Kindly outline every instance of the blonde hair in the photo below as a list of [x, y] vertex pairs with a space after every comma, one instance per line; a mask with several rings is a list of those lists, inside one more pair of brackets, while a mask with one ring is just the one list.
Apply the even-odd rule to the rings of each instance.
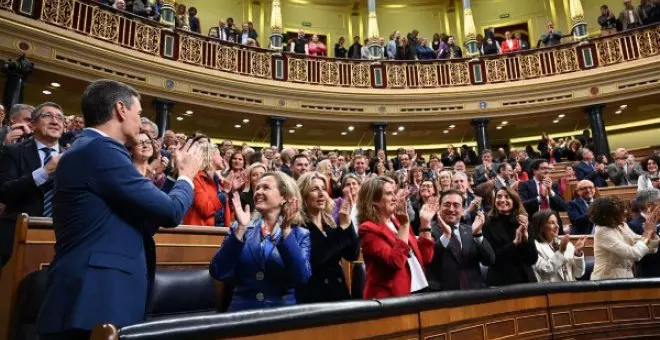
[[385, 221], [381, 221], [381, 215], [376, 207], [376, 203], [382, 199], [383, 193], [383, 189], [386, 183], [396, 185], [395, 181], [388, 177], [378, 176], [367, 180], [361, 185], [357, 202], [357, 215], [358, 223], [361, 224], [366, 221], [371, 221], [379, 223]]
[[252, 190], [251, 176], [254, 169], [259, 168], [259, 167], [264, 169], [264, 172], [268, 172], [268, 169], [263, 163], [257, 162], [252, 164], [246, 169], [247, 179], [248, 183], [245, 186], [243, 192], [249, 192], [251, 188]]
[[448, 175], [449, 177], [449, 186], [446, 190], [451, 190], [452, 188], [453, 182], [452, 173], [453, 172], [444, 170], [445, 171], [441, 171], [438, 175], [437, 185], [439, 189], [441, 192], [444, 191], [444, 189], [441, 184], [440, 178], [445, 175]]
[[[314, 183], [313, 183], [316, 179], [320, 179], [324, 183], [323, 190], [323, 194], [326, 193], [328, 182], [327, 178], [319, 172], [313, 171], [315, 172], [308, 172], [304, 174], [296, 181], [302, 198], [302, 213], [305, 221], [311, 221], [308, 208], [306, 204], [306, 196], [310, 194], [313, 189]], [[334, 228], [337, 226], [332, 215], [335, 207], [335, 203], [330, 197], [326, 195], [326, 201], [325, 205], [321, 211], [322, 222]]]
[[324, 176], [328, 173], [331, 168], [331, 164], [330, 160], [326, 159], [321, 161], [317, 164], [317, 171]]
[[215, 170], [213, 163], [213, 155], [216, 149], [217, 151], [217, 146], [211, 142], [208, 138], [204, 138], [199, 141], [199, 145], [201, 150], [202, 158], [202, 164], [201, 169], [207, 173], [211, 172]]
[[[291, 177], [284, 173], [277, 171], [272, 171], [264, 174], [261, 178], [272, 177], [275, 179], [279, 193], [288, 201], [292, 199], [296, 199], [298, 206], [298, 210], [295, 216], [290, 221], [292, 226], [297, 225], [299, 226], [304, 224], [304, 220], [301, 209], [301, 205], [302, 199], [298, 188], [295, 181]], [[256, 215], [257, 216], [261, 215], [258, 212]]]

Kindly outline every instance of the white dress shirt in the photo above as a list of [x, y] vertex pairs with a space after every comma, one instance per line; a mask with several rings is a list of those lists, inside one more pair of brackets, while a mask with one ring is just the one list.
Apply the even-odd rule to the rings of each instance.
[[[41, 149], [49, 147], [35, 138], [36, 145], [37, 151], [39, 155], [41, 167], [37, 169], [32, 172], [32, 177], [34, 181], [37, 186], [41, 186], [48, 181], [49, 177], [44, 168], [44, 161], [47, 154]], [[57, 143], [50, 148], [54, 150], [50, 153], [51, 157], [56, 155], [60, 153], [60, 147]]]
[[[408, 257], [408, 262], [409, 268], [411, 272], [411, 288], [410, 293], [415, 292], [423, 289], [428, 287], [428, 282], [426, 278], [425, 274], [417, 258], [411, 248], [410, 252], [412, 253]], [[396, 235], [398, 235], [398, 231], [395, 226], [393, 222], [388, 220], [386, 223], [389, 229]]]

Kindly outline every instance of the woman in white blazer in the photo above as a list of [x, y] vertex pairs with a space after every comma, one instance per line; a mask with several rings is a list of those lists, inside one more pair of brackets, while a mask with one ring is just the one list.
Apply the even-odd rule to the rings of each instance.
[[591, 276], [591, 280], [630, 278], [634, 277], [632, 269], [633, 265], [649, 253], [657, 252], [659, 240], [655, 227], [660, 215], [660, 208], [656, 207], [648, 216], [644, 229], [644, 235], [636, 235], [624, 221], [625, 209], [623, 202], [617, 197], [599, 197], [590, 205], [589, 212], [590, 219], [596, 226], [594, 238], [594, 247], [595, 263], [593, 272]]
[[558, 235], [559, 229], [558, 216], [553, 210], [543, 210], [534, 214], [530, 221], [530, 228], [534, 233], [538, 258], [537, 262], [534, 267], [534, 271], [539, 282], [553, 282], [574, 281], [585, 274], [585, 264], [583, 250], [585, 244], [586, 236], [576, 242], [575, 246], [569, 241], [569, 235], [565, 235], [560, 239]]

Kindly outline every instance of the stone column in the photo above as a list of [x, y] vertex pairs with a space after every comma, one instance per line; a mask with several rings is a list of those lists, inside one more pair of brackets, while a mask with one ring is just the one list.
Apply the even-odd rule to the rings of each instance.
[[2, 61], [2, 69], [6, 76], [3, 98], [2, 103], [4, 106], [8, 116], [12, 106], [23, 102], [23, 92], [28, 76], [33, 72], [34, 68], [33, 63], [27, 60], [24, 55], [15, 60]]
[[283, 39], [282, 32], [282, 18], [280, 0], [273, 0], [271, 8], [271, 27], [270, 44], [270, 48], [275, 50], [276, 52], [281, 53], [283, 49], [282, 43]]
[[165, 99], [160, 98], [156, 98], [153, 102], [154, 107], [156, 112], [156, 120], [155, 122], [158, 127], [158, 138], [162, 138], [166, 130], [170, 129], [170, 118], [173, 106], [174, 106], [175, 102]]
[[283, 147], [283, 128], [286, 118], [273, 116], [269, 118], [270, 126], [270, 146], [277, 146], [278, 151], [282, 151]]
[[600, 155], [606, 155], [611, 162], [612, 160], [604, 121], [603, 114], [605, 104], [598, 104], [587, 107], [585, 111], [589, 118], [591, 128], [594, 147], [594, 153], [596, 157]]
[[380, 38], [377, 19], [375, 0], [368, 0], [368, 31], [369, 45], [369, 49], [371, 53], [371, 59], [380, 59], [384, 58], [383, 48], [378, 44]]
[[375, 151], [382, 149], [386, 152], [387, 152], [386, 147], [386, 130], [387, 124], [383, 122], [372, 123], [372, 128], [374, 132], [374, 141]]
[[480, 156], [483, 151], [489, 148], [489, 142], [487, 128], [490, 118], [479, 118], [471, 120], [471, 124], [475, 127], [478, 156]]
[[569, 4], [572, 23], [573, 37], [575, 41], [586, 41], [588, 37], [587, 24], [584, 19], [584, 14], [582, 6], [580, 0], [570, 0]]
[[471, 0], [463, 0], [463, 8], [465, 39], [466, 55], [467, 57], [478, 58], [480, 53], [476, 37], [477, 34], [471, 9]]

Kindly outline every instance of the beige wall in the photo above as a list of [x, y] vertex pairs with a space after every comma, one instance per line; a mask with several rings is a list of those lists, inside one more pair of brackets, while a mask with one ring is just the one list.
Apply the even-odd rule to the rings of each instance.
[[611, 150], [621, 147], [628, 148], [628, 149], [641, 148], [660, 144], [657, 137], [660, 133], [660, 127], [657, 126], [653, 128], [637, 128], [631, 131], [621, 132], [618, 133], [614, 132], [608, 134], [608, 139]]

